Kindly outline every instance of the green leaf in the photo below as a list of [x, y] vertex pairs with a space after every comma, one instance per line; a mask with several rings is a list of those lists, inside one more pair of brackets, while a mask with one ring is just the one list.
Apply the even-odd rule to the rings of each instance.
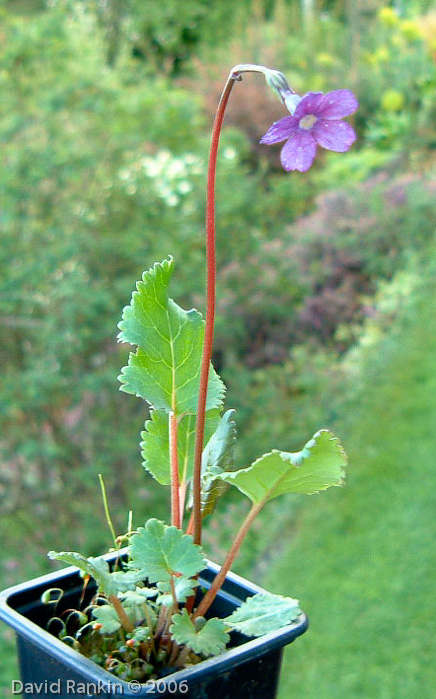
[[[164, 485], [171, 484], [168, 414], [164, 411], [152, 410], [151, 417], [145, 424], [145, 431], [141, 432], [142, 441], [140, 445], [142, 450], [141, 454], [144, 460], [143, 465], [154, 477], [157, 481]], [[179, 421], [177, 430], [178, 442], [178, 457], [180, 482], [186, 482], [192, 476], [195, 442], [195, 429], [196, 419], [195, 415], [186, 415]], [[209, 439], [219, 423], [220, 417], [218, 408], [206, 412], [205, 429], [205, 440]]]
[[129, 590], [120, 593], [120, 597], [124, 600], [128, 600], [128, 603], [143, 604], [149, 600], [155, 598], [158, 594], [158, 589], [155, 587], [149, 588], [145, 587], [143, 588], [137, 587], [133, 590]]
[[225, 624], [222, 619], [214, 618], [207, 621], [200, 617], [196, 621], [195, 626], [190, 618], [186, 608], [180, 613], [173, 615], [170, 631], [175, 641], [180, 645], [187, 645], [196, 653], [208, 656], [216, 655], [222, 652], [225, 648], [230, 638], [229, 634], [225, 630]]
[[[195, 591], [199, 584], [197, 580], [180, 576], [182, 577], [175, 578], [175, 590], [177, 601], [181, 603], [185, 602]], [[171, 587], [170, 583], [158, 583], [157, 586], [162, 594], [157, 602], [166, 606], [170, 606], [173, 604], [173, 600], [171, 592]]]
[[221, 474], [220, 478], [234, 485], [255, 503], [266, 501], [285, 493], [297, 493], [312, 494], [329, 487], [341, 485], [344, 477], [344, 468], [347, 462], [345, 453], [340, 443], [332, 433], [326, 430], [321, 430], [309, 441], [301, 451], [296, 453], [273, 451], [262, 456], [249, 467], [235, 472]]
[[108, 562], [101, 558], [87, 558], [76, 552], [58, 552], [50, 551], [47, 556], [53, 560], [62, 561], [78, 568], [88, 575], [94, 578], [100, 591], [107, 596], [117, 593], [117, 588], [115, 582], [111, 577]]
[[[174, 411], [177, 416], [187, 413], [195, 413], [197, 409], [200, 370], [204, 331], [204, 323], [200, 313], [194, 309], [187, 312], [168, 297], [168, 288], [174, 264], [172, 258], [159, 263], [144, 273], [141, 281], [137, 283], [137, 291], [133, 292], [131, 304], [124, 308], [120, 329], [119, 340], [138, 346], [136, 354], [130, 353], [128, 366], [123, 368], [119, 379], [122, 383], [121, 390], [141, 397], [159, 410]], [[211, 365], [206, 410], [219, 408], [223, 402], [224, 386]]]
[[248, 636], [259, 636], [278, 629], [295, 621], [302, 614], [298, 600], [269, 593], [260, 593], [248, 598], [228, 617], [223, 621], [234, 630], [238, 631]]
[[201, 488], [202, 510], [203, 516], [210, 514], [214, 511], [217, 501], [221, 496], [227, 487], [227, 484], [218, 477], [223, 473], [234, 470], [234, 447], [236, 439], [236, 425], [232, 419], [235, 412], [234, 410], [228, 410], [223, 416], [215, 432], [207, 443], [202, 456], [202, 477]]
[[111, 580], [116, 587], [118, 592], [122, 592], [135, 589], [136, 584], [143, 582], [143, 577], [140, 571], [134, 570], [129, 570], [127, 571], [116, 571], [110, 574]]
[[108, 604], [94, 607], [92, 611], [94, 619], [98, 623], [103, 625], [98, 631], [102, 634], [111, 634], [117, 632], [121, 628], [121, 624], [116, 612], [112, 605]]
[[130, 589], [134, 589], [136, 583], [141, 581], [144, 577], [140, 572], [131, 570], [126, 572], [122, 571], [111, 573], [109, 568], [109, 564], [103, 558], [93, 557], [87, 558], [80, 554], [75, 552], [58, 552], [50, 551], [47, 556], [53, 560], [58, 560], [74, 566], [78, 568], [88, 575], [94, 578], [100, 591], [107, 596], [115, 594], [119, 591], [124, 591]]
[[138, 532], [131, 537], [129, 549], [129, 553], [131, 560], [131, 566], [140, 570], [150, 583], [159, 582], [169, 582], [172, 575], [190, 577], [201, 571], [205, 566], [200, 546], [194, 544], [191, 536], [185, 534], [175, 526], [168, 526], [156, 519], [151, 519], [142, 527], [138, 528]]
[[153, 592], [153, 596], [156, 596], [157, 590], [152, 591], [147, 589], [141, 589], [137, 588], [133, 591], [130, 590], [119, 594], [122, 600], [122, 604], [128, 616], [134, 624], [142, 623], [144, 621], [156, 623], [156, 613], [150, 604], [148, 604], [151, 594], [149, 593]]

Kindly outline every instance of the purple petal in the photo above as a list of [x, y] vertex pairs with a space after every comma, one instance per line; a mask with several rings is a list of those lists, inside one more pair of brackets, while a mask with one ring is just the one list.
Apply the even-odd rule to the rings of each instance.
[[281, 162], [283, 167], [286, 171], [297, 170], [301, 172], [308, 170], [311, 166], [315, 156], [317, 144], [311, 133], [300, 129], [283, 147], [281, 153]]
[[291, 137], [298, 128], [298, 120], [293, 116], [287, 116], [274, 123], [265, 134], [260, 141], [261, 144], [272, 144], [281, 142]]
[[321, 119], [340, 119], [353, 113], [358, 109], [358, 101], [352, 92], [348, 90], [335, 90], [324, 95], [319, 105], [316, 115]]
[[353, 128], [346, 122], [338, 120], [319, 120], [313, 127], [311, 132], [319, 145], [326, 149], [338, 152], [344, 152], [348, 150], [357, 138]]
[[309, 114], [317, 115], [319, 108], [319, 104], [321, 103], [324, 96], [322, 92], [308, 92], [303, 97], [297, 106], [294, 115], [300, 119], [305, 116]]

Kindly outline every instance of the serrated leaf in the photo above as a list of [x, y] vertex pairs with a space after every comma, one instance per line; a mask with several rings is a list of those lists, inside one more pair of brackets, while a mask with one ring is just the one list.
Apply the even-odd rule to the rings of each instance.
[[190, 577], [195, 575], [204, 568], [204, 562], [200, 546], [194, 544], [191, 536], [184, 534], [178, 527], [165, 525], [157, 519], [150, 519], [144, 527], [140, 527], [137, 533], [132, 536], [130, 541], [129, 552], [132, 567], [140, 570], [144, 577], [148, 579], [150, 583], [161, 582], [169, 582], [172, 575]]
[[61, 561], [78, 568], [95, 580], [100, 591], [107, 596], [113, 595], [120, 591], [124, 591], [130, 589], [134, 589], [136, 583], [141, 581], [144, 577], [137, 571], [118, 571], [111, 574], [109, 564], [102, 558], [86, 557], [76, 552], [56, 552], [52, 551], [47, 554], [50, 559]]
[[93, 617], [97, 623], [101, 624], [103, 626], [98, 630], [102, 634], [111, 634], [117, 632], [121, 627], [120, 621], [114, 608], [109, 604], [94, 607], [92, 611]]
[[[204, 331], [204, 323], [200, 313], [194, 309], [186, 311], [168, 297], [168, 288], [174, 264], [172, 258], [159, 263], [144, 273], [141, 281], [137, 283], [137, 290], [133, 293], [130, 305], [124, 307], [118, 340], [139, 346], [135, 354], [130, 354], [128, 366], [123, 368], [119, 379], [122, 383], [121, 390], [143, 398], [158, 410], [172, 411], [178, 416], [187, 413], [195, 413], [197, 409], [200, 371]], [[206, 410], [218, 408], [223, 404], [224, 385], [211, 365]]]
[[103, 558], [87, 558], [76, 552], [58, 552], [50, 551], [47, 556], [53, 560], [62, 561], [78, 568], [88, 575], [94, 578], [100, 591], [104, 594], [108, 596], [116, 594], [117, 590], [116, 584], [114, 580], [111, 576], [108, 563]]
[[116, 585], [117, 591], [122, 592], [129, 590], [134, 590], [137, 584], [143, 581], [143, 577], [140, 571], [129, 570], [127, 571], [116, 571], [110, 574], [112, 582]]
[[292, 453], [288, 452], [274, 451], [264, 455], [254, 462], [250, 467], [234, 472], [222, 474], [220, 478], [234, 485], [255, 503], [260, 503], [287, 493], [297, 493], [312, 494], [329, 487], [341, 485], [344, 475], [344, 468], [347, 462], [345, 453], [338, 439], [330, 432], [326, 430], [321, 430], [310, 440], [300, 452]]
[[203, 516], [210, 514], [214, 511], [216, 504], [218, 500], [227, 488], [227, 484], [218, 477], [223, 473], [235, 470], [234, 459], [234, 447], [236, 439], [236, 425], [232, 419], [235, 412], [234, 410], [228, 410], [223, 416], [216, 430], [207, 443], [202, 456], [202, 470], [201, 493], [202, 510]]
[[[168, 414], [164, 411], [154, 409], [151, 414], [151, 418], [145, 422], [145, 431], [141, 432], [142, 441], [140, 445], [143, 460], [143, 465], [154, 477], [157, 481], [164, 485], [171, 484]], [[179, 421], [177, 433], [179, 473], [180, 483], [185, 482], [192, 477], [192, 473], [195, 444], [195, 429], [196, 419], [195, 415], [186, 415]], [[218, 408], [206, 412], [205, 429], [205, 441], [210, 438], [219, 423], [220, 417]]]
[[213, 618], [205, 622], [201, 619], [196, 620], [199, 624], [194, 625], [186, 609], [180, 613], [173, 615], [170, 631], [175, 641], [180, 645], [188, 645], [195, 653], [210, 656], [216, 655], [222, 652], [225, 648], [230, 638], [229, 634], [225, 630], [225, 624], [221, 619]]
[[259, 636], [276, 630], [295, 621], [302, 614], [298, 600], [269, 593], [260, 593], [248, 598], [228, 617], [223, 621], [234, 630], [238, 631], [248, 636]]
[[[186, 578], [182, 576], [182, 577], [175, 578], [175, 588], [176, 598], [179, 603], [184, 603], [195, 591], [199, 584], [197, 580], [190, 578]], [[170, 583], [158, 583], [157, 586], [162, 594], [157, 601], [158, 604], [162, 604], [166, 606], [170, 606], [173, 604], [173, 600], [171, 592], [171, 587]]]

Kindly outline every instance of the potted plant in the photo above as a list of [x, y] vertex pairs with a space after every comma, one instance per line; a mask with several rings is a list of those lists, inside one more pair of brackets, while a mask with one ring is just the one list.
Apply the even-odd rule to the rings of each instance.
[[[219, 139], [227, 103], [234, 85], [248, 72], [262, 73], [290, 113], [270, 127], [260, 142], [268, 144], [286, 141], [280, 156], [284, 169], [304, 171], [310, 168], [318, 145], [339, 152], [348, 150], [355, 139], [353, 128], [341, 119], [355, 111], [357, 104], [352, 92], [308, 93], [302, 98], [293, 92], [281, 72], [250, 64], [233, 67], [224, 89], [213, 126], [208, 173], [206, 223], [207, 257], [207, 307], [205, 323], [197, 310], [184, 310], [168, 296], [175, 261], [170, 257], [145, 271], [121, 317], [119, 340], [137, 347], [120, 374], [121, 390], [143, 398], [151, 408], [140, 443], [145, 467], [158, 482], [171, 487], [171, 525], [153, 518], [134, 530], [130, 516], [126, 534], [117, 537], [111, 522], [104, 484], [101, 479], [104, 506], [115, 544], [108, 555], [92, 559], [75, 552], [49, 552], [49, 557], [74, 566], [3, 592], [0, 614], [17, 632], [22, 677], [13, 690], [29, 696], [161, 696], [274, 698], [282, 648], [305, 631], [308, 622], [295, 599], [271, 594], [229, 572], [249, 527], [269, 500], [287, 493], [314, 493], [342, 483], [346, 458], [339, 441], [327, 430], [319, 430], [300, 452], [269, 451], [247, 467], [237, 467], [232, 459], [236, 432], [232, 409], [223, 413], [224, 385], [211, 364], [215, 307], [215, 176]], [[201, 546], [203, 519], [212, 514], [221, 495], [230, 484], [251, 500], [251, 509], [240, 527], [221, 568], [206, 560]]]

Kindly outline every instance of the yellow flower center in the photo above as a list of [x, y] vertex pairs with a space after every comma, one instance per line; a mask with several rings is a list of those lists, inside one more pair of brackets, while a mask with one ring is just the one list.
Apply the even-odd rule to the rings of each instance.
[[300, 119], [299, 123], [299, 127], [306, 130], [310, 130], [318, 120], [318, 119], [315, 115], [309, 114]]

